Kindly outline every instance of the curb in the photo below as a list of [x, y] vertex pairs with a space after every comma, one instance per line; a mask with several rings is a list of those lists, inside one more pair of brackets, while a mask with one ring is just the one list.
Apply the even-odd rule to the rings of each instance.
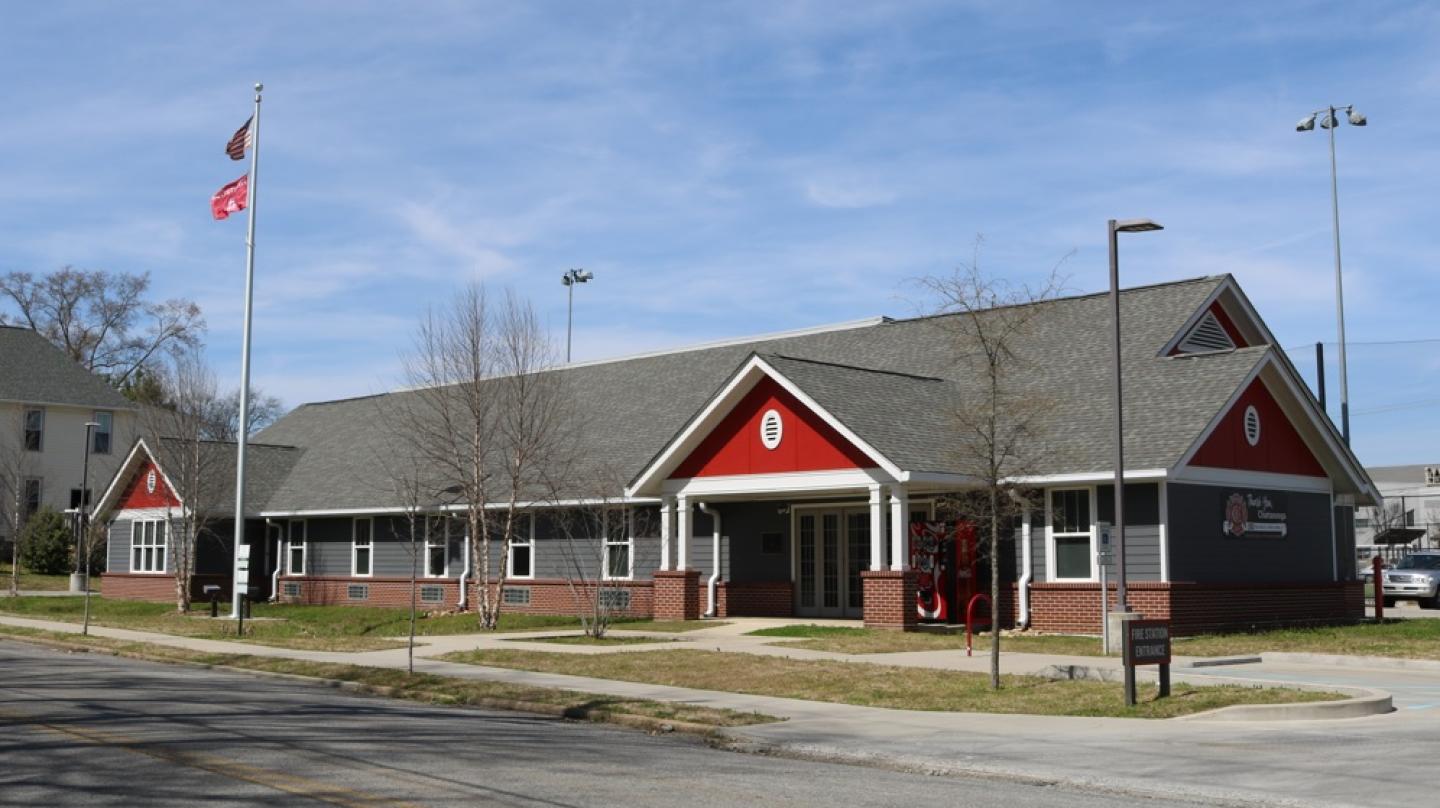
[[[484, 709], [531, 713], [572, 720], [611, 724], [658, 734], [681, 733], [713, 742], [723, 727], [626, 713], [595, 712], [585, 708], [491, 697], [483, 697], [463, 703], [439, 692], [427, 690], [404, 690], [398, 687], [365, 684], [361, 682], [168, 658], [47, 638], [4, 635], [2, 639], [79, 653], [91, 653], [140, 660], [159, 664], [176, 665], [290, 681], [315, 686], [324, 686], [348, 692], [463, 709]], [[426, 698], [409, 698], [410, 694]]]
[[1388, 670], [1432, 671], [1440, 672], [1440, 661], [1432, 660], [1374, 656], [1334, 655], [1287, 652], [1265, 652], [1261, 655], [1264, 662], [1299, 664], [1330, 665], [1340, 667], [1352, 667]]

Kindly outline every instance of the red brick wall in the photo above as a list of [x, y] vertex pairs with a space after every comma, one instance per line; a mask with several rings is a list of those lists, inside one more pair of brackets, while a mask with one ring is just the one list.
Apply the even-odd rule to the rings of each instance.
[[740, 583], [721, 581], [717, 584], [717, 616], [765, 616], [788, 617], [793, 615], [793, 584], [789, 581], [757, 582], [744, 582]]
[[[138, 574], [128, 573], [106, 573], [101, 577], [101, 586], [104, 597], [114, 599], [126, 599], [159, 602], [175, 602], [175, 579], [173, 575]], [[219, 598], [228, 603], [230, 596], [229, 577], [224, 575], [193, 575], [191, 583], [191, 602], [209, 602], [202, 591], [206, 584], [219, 584], [222, 588]]]
[[[530, 601], [529, 605], [501, 604], [502, 613], [508, 611], [533, 614], [571, 615], [592, 609], [595, 595], [595, 584], [584, 585], [577, 582], [573, 589], [569, 581], [561, 579], [509, 580], [505, 585], [509, 589], [524, 588], [530, 590]], [[625, 610], [611, 610], [612, 615], [630, 617], [650, 617], [654, 610], [654, 587], [650, 581], [609, 581], [604, 583], [606, 589], [627, 589], [630, 594], [629, 608]], [[480, 590], [477, 585], [472, 591], [471, 609], [475, 608], [473, 599]]]
[[701, 613], [699, 580], [700, 574], [698, 570], [683, 570], [679, 571], [655, 571], [654, 576], [654, 600], [653, 613], [656, 620], [689, 620], [698, 619]]
[[[280, 576], [279, 581], [282, 602], [312, 605], [365, 605], [409, 608], [411, 595], [409, 578], [378, 577], [366, 578], [327, 578], [303, 576]], [[417, 579], [417, 605], [424, 609], [454, 608], [459, 596], [458, 582], [454, 579], [423, 579]], [[418, 589], [427, 586], [440, 586], [445, 589], [442, 603], [427, 603], [418, 599]], [[353, 600], [348, 597], [348, 587], [351, 583], [369, 586], [368, 598], [364, 600]], [[288, 597], [283, 594], [286, 583], [300, 584], [299, 597]]]
[[[1170, 620], [1177, 636], [1226, 630], [1354, 622], [1364, 617], [1363, 586], [1357, 583], [1230, 585], [1179, 583], [1134, 582], [1127, 585], [1127, 597], [1133, 609], [1148, 618]], [[1038, 583], [1031, 586], [1031, 628], [1044, 632], [1090, 634], [1100, 634], [1099, 584], [1093, 583]], [[1113, 583], [1107, 586], [1111, 609], [1116, 605], [1116, 589]], [[1014, 606], [1010, 613], [1018, 616], [1018, 602]]]
[[864, 623], [866, 627], [904, 630], [913, 629], [918, 623], [918, 615], [916, 607], [917, 575], [914, 571], [862, 571], [863, 605]]

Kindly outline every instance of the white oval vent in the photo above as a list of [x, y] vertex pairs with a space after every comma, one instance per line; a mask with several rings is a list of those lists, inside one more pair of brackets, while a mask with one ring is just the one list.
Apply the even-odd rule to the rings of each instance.
[[1261, 424], [1260, 417], [1256, 408], [1252, 405], [1247, 407], [1244, 413], [1244, 428], [1246, 440], [1252, 447], [1258, 445], [1261, 435]]
[[147, 473], [145, 482], [147, 493], [152, 494], [155, 492], [157, 485], [157, 474], [153, 469]]
[[783, 423], [780, 413], [774, 409], [770, 409], [763, 414], [760, 426], [760, 436], [763, 446], [769, 450], [774, 450], [780, 445], [783, 435]]

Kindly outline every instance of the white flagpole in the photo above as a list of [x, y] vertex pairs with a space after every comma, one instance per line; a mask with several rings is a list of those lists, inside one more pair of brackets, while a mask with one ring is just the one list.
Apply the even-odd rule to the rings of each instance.
[[262, 83], [255, 83], [254, 110], [250, 133], [251, 163], [247, 185], [247, 206], [248, 218], [246, 242], [247, 248], [241, 366], [241, 384], [239, 396], [239, 428], [237, 438], [237, 454], [234, 523], [234, 541], [232, 579], [232, 619], [239, 619], [242, 608], [242, 588], [238, 585], [241, 571], [241, 546], [244, 541], [246, 453], [248, 439], [251, 331], [254, 270], [255, 232], [255, 204], [258, 179], [258, 163]]

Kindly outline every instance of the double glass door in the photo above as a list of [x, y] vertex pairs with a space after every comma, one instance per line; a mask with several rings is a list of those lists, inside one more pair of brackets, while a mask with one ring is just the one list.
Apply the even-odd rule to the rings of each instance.
[[796, 519], [797, 583], [797, 614], [801, 616], [847, 618], [862, 618], [863, 595], [860, 573], [870, 567], [870, 516], [867, 508], [849, 509], [809, 509], [798, 511]]

